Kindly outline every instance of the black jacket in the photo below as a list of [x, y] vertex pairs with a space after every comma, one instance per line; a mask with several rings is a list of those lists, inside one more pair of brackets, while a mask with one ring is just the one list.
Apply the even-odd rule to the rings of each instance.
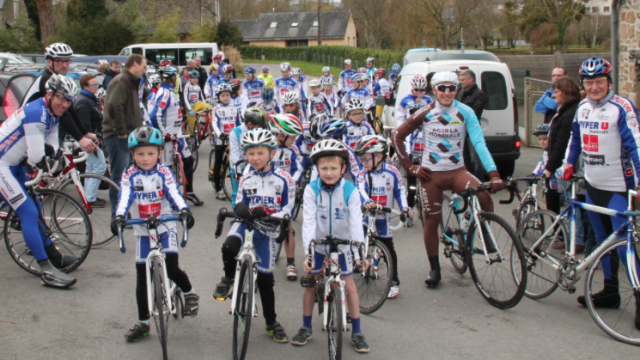
[[110, 69], [108, 69], [109, 70], [105, 73], [105, 77], [104, 77], [102, 86], [107, 92], [108, 88], [109, 82], [116, 76], [120, 73], [115, 72]]
[[199, 66], [201, 67], [196, 67], [196, 69], [199, 73], [199, 77], [198, 84], [203, 92], [205, 87], [206, 81], [208, 77], [207, 72], [204, 68], [205, 67]]
[[545, 169], [553, 173], [562, 165], [568, 145], [571, 134], [571, 129], [573, 120], [580, 101], [578, 100], [575, 102], [560, 106], [555, 117], [551, 121], [549, 135], [549, 159]]
[[101, 133], [102, 131], [103, 115], [99, 108], [96, 98], [89, 95], [81, 91], [77, 96], [74, 105], [76, 111], [83, 125], [94, 133]]
[[464, 91], [460, 97], [459, 101], [468, 106], [472, 108], [479, 121], [483, 111], [487, 100], [485, 95], [481, 89], [475, 83], [472, 87], [467, 90], [462, 90]]

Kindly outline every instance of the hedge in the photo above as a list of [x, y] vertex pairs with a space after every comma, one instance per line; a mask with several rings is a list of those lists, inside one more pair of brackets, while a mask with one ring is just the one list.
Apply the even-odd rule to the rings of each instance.
[[405, 53], [404, 51], [398, 51], [379, 49], [364, 49], [346, 46], [323, 46], [301, 47], [284, 47], [264, 46], [244, 45], [239, 47], [243, 60], [252, 59], [260, 59], [263, 55], [266, 60], [283, 61], [294, 60], [315, 62], [338, 68], [342, 68], [344, 59], [351, 59], [354, 69], [365, 66], [367, 57], [374, 57], [376, 61], [374, 66], [386, 68], [388, 72], [394, 63], [402, 64]]

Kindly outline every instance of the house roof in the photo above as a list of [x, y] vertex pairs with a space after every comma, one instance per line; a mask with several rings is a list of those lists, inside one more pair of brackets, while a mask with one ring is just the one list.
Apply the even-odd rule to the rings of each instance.
[[[237, 25], [243, 36], [244, 41], [286, 40], [293, 39], [314, 39], [318, 37], [317, 27], [312, 24], [317, 21], [317, 12], [313, 11], [308, 12], [291, 12], [269, 13], [261, 13], [257, 19], [239, 20], [232, 20], [231, 22]], [[336, 10], [338, 11], [322, 11], [322, 39], [341, 39], [345, 37], [350, 16], [350, 11]], [[291, 27], [296, 22], [297, 26]], [[274, 27], [270, 26], [275, 23]]]

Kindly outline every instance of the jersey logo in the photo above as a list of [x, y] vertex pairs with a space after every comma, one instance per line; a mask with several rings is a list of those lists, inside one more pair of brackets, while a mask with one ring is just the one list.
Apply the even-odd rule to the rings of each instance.
[[599, 150], [599, 142], [598, 135], [594, 135], [584, 134], [583, 137], [583, 149], [586, 151], [594, 152], [598, 152]]
[[152, 204], [142, 205], [143, 204], [138, 205], [138, 208], [140, 215], [141, 218], [146, 218], [150, 216], [150, 215], [159, 216], [161, 211], [161, 203], [156, 203]]
[[414, 148], [413, 150], [417, 152], [421, 152], [424, 151], [424, 143], [416, 143], [414, 144]]
[[377, 204], [383, 206], [387, 206], [387, 195], [381, 195], [379, 196], [372, 196], [371, 199]]

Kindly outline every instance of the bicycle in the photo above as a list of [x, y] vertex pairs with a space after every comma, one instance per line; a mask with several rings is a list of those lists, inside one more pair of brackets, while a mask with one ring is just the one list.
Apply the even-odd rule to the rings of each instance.
[[[512, 211], [512, 213], [516, 221], [516, 230], [525, 217], [534, 212], [539, 210], [538, 198], [537, 196], [539, 184], [541, 181], [543, 184], [543, 197], [547, 190], [544, 184], [545, 180], [543, 177], [531, 176], [519, 178], [507, 178], [507, 184], [512, 186], [517, 197], [520, 202], [517, 208]], [[517, 185], [518, 182], [524, 182], [528, 185], [523, 196], [520, 196], [520, 192]]]
[[[492, 305], [501, 309], [507, 309], [516, 306], [523, 297], [527, 279], [526, 262], [522, 244], [509, 224], [502, 218], [495, 213], [482, 211], [476, 194], [492, 189], [491, 183], [484, 183], [476, 187], [466, 189], [452, 196], [444, 193], [442, 203], [442, 216], [439, 228], [440, 239], [444, 246], [445, 257], [449, 258], [458, 273], [464, 274], [468, 268], [476, 287], [482, 296]], [[465, 215], [469, 215], [471, 220], [468, 230], [464, 230], [460, 225]], [[515, 288], [510, 288], [504, 281], [512, 277]], [[505, 275], [495, 275], [499, 270], [506, 270]], [[495, 289], [502, 284], [505, 288]], [[480, 226], [481, 231], [477, 231]]]
[[[296, 188], [294, 213], [291, 220], [296, 220], [299, 214], [302, 204], [304, 196], [304, 191], [306, 187], [310, 182], [313, 165], [310, 165], [303, 173], [298, 183]], [[307, 158], [310, 156], [307, 154], [300, 154], [303, 158]]]
[[[229, 153], [229, 142], [228, 138], [229, 134], [228, 133], [226, 138], [222, 140], [225, 147], [222, 159], [222, 164], [220, 169], [221, 177], [221, 186], [228, 201], [231, 201], [232, 195], [232, 186], [230, 174]], [[211, 175], [213, 174], [213, 169], [215, 165], [215, 147], [211, 149], [209, 157], [209, 170]], [[215, 184], [212, 175], [209, 178], [215, 191]]]
[[[368, 222], [365, 240], [365, 259], [371, 264], [367, 270], [363, 270], [359, 276], [354, 276], [354, 280], [357, 288], [360, 301], [360, 311], [365, 314], [370, 314], [378, 310], [384, 303], [387, 299], [392, 282], [395, 276], [393, 272], [393, 260], [389, 250], [378, 238], [376, 224], [376, 215], [383, 214], [386, 218], [388, 214], [392, 213], [392, 209], [376, 205], [375, 209], [368, 209], [362, 206], [363, 215], [368, 217]], [[403, 213], [400, 217], [404, 217]]]
[[[147, 296], [149, 309], [149, 313], [153, 317], [160, 340], [164, 360], [168, 359], [167, 347], [169, 314], [177, 318], [178, 313], [175, 301], [179, 296], [182, 317], [184, 317], [181, 294], [181, 292], [175, 284], [171, 284], [167, 274], [165, 260], [165, 254], [161, 252], [162, 245], [157, 232], [157, 227], [165, 222], [180, 221], [180, 215], [161, 215], [157, 217], [151, 213], [148, 218], [133, 219], [124, 221], [126, 225], [146, 225], [149, 232], [150, 250], [146, 260], [146, 270]], [[183, 235], [181, 247], [185, 247], [188, 240], [188, 236], [187, 219], [182, 220], [183, 229]], [[124, 255], [126, 250], [122, 228], [118, 227], [118, 234], [120, 250]]]
[[[586, 304], [590, 314], [598, 326], [610, 336], [619, 341], [640, 347], [640, 331], [636, 330], [634, 325], [622, 320], [634, 319], [636, 306], [631, 305], [632, 309], [626, 309], [639, 294], [640, 288], [637, 253], [635, 247], [639, 240], [635, 228], [636, 218], [640, 216], [640, 211], [633, 211], [634, 197], [638, 197], [640, 193], [634, 190], [628, 190], [628, 211], [620, 212], [607, 208], [576, 201], [576, 183], [582, 178], [574, 177], [569, 180], [572, 184], [572, 200], [568, 207], [558, 215], [548, 210], [539, 210], [526, 217], [518, 229], [518, 233], [525, 245], [525, 252], [527, 263], [527, 270], [531, 275], [527, 283], [525, 295], [533, 299], [541, 299], [549, 295], [559, 288], [571, 294], [575, 293], [577, 283], [581, 278], [579, 272], [587, 270], [584, 289]], [[575, 207], [602, 214], [624, 218], [628, 220], [594, 249], [592, 253], [581, 260], [576, 259], [575, 246]], [[616, 309], [594, 308], [592, 294], [600, 290], [604, 283], [601, 262], [606, 255], [617, 256], [617, 250], [622, 246], [626, 247], [626, 251], [628, 283], [623, 284], [623, 276], [618, 277], [620, 284], [619, 295], [628, 294], [627, 299], [620, 299], [625, 308], [620, 310]], [[565, 241], [565, 250], [553, 250], [550, 236], [563, 235], [565, 239], [571, 239], [568, 249]], [[565, 222], [568, 218], [571, 225], [571, 232], [568, 231]], [[622, 290], [623, 285], [627, 288]]]
[[[164, 154], [163, 157], [165, 161], [171, 158], [172, 160], [171, 164], [171, 168], [176, 178], [176, 183], [178, 184], [182, 194], [186, 201], [187, 198], [187, 181], [185, 172], [184, 165], [179, 147], [180, 143], [179, 139], [188, 139], [193, 137], [193, 135], [179, 135], [171, 135], [173, 146], [173, 153]], [[197, 150], [196, 152], [192, 152], [192, 156], [195, 156], [194, 162], [197, 161]]]
[[[254, 228], [255, 222], [259, 219], [246, 220], [238, 218], [234, 212], [228, 212], [226, 208], [222, 208], [218, 215], [215, 236], [216, 240], [222, 233], [223, 223], [226, 218], [232, 218], [240, 222], [245, 222], [247, 226], [244, 238], [244, 242], [237, 257], [237, 264], [232, 293], [231, 297], [232, 301], [230, 314], [234, 316], [233, 333], [233, 346], [232, 350], [234, 360], [244, 360], [248, 347], [251, 321], [253, 317], [258, 317], [257, 307], [255, 303], [255, 293], [257, 289], [255, 286], [257, 279], [257, 264], [262, 260], [257, 258], [253, 242]], [[276, 242], [281, 242], [288, 234], [289, 216], [285, 215], [283, 219], [266, 216], [258, 221], [276, 222], [280, 223], [280, 234]], [[216, 298], [216, 300], [224, 301], [224, 298]]]
[[199, 163], [199, 159], [198, 150], [203, 141], [208, 138], [211, 146], [215, 146], [212, 128], [211, 129], [212, 117], [211, 113], [213, 109], [207, 109], [196, 112], [195, 130], [194, 128], [193, 130], [186, 120], [183, 124], [183, 134], [193, 135], [188, 138], [187, 142], [194, 156], [194, 172]]
[[330, 250], [330, 255], [325, 259], [321, 273], [323, 277], [317, 281], [312, 277], [303, 277], [300, 284], [304, 287], [315, 287], [318, 298], [318, 303], [319, 313], [323, 315], [323, 331], [327, 331], [328, 337], [328, 347], [329, 359], [334, 360], [340, 360], [342, 357], [343, 331], [347, 331], [347, 325], [345, 283], [341, 276], [341, 265], [339, 259], [341, 253], [338, 247], [340, 245], [357, 246], [361, 259], [365, 259], [364, 244], [357, 241], [340, 239], [330, 236], [326, 236], [325, 240], [311, 240], [309, 247], [309, 267], [315, 268], [315, 247], [321, 245], [329, 245]]

